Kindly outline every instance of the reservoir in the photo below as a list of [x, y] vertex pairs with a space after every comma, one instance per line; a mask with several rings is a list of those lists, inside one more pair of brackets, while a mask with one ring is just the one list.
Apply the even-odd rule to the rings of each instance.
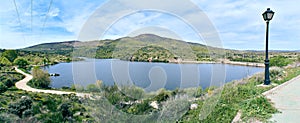
[[57, 73], [61, 76], [51, 76], [51, 87], [55, 88], [68, 87], [72, 86], [74, 84], [78, 84], [84, 86], [86, 86], [90, 84], [94, 84], [97, 80], [101, 80], [106, 85], [111, 85], [116, 84], [120, 86], [123, 85], [135, 85], [145, 89], [147, 91], [154, 91], [163, 88], [170, 90], [181, 88], [196, 87], [200, 86], [204, 89], [211, 86], [219, 86], [223, 85], [228, 82], [245, 78], [259, 72], [263, 72], [264, 68], [255, 67], [247, 66], [241, 66], [225, 64], [184, 64], [162, 63], [136, 62], [124, 61], [113, 59], [87, 59], [83, 61], [79, 61], [68, 63], [61, 63], [51, 66], [42, 68], [50, 73]]

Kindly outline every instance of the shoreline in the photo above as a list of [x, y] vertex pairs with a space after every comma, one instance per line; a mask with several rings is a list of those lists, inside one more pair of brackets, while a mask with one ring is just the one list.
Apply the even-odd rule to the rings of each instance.
[[[250, 62], [241, 62], [235, 61], [223, 60], [217, 61], [219, 62], [213, 61], [187, 61], [189, 60], [176, 61], [160, 62], [139, 61], [135, 61], [125, 60], [118, 59], [118, 60], [132, 62], [138, 62], [155, 63], [162, 63], [179, 64], [225, 64], [236, 65], [243, 66], [260, 67], [265, 67], [264, 63]], [[79, 57], [85, 61], [87, 59], [98, 59], [96, 58], [91, 58], [83, 57]], [[72, 61], [70, 62], [74, 62], [76, 61]]]
[[[235, 65], [244, 66], [261, 67], [265, 67], [265, 64], [264, 63], [250, 62], [242, 62], [234, 61], [230, 61], [226, 59], [219, 59], [219, 61], [215, 62], [217, 61], [197, 61], [189, 60], [191, 61], [187, 60], [180, 60], [176, 61], [172, 60], [167, 62], [159, 62], [151, 61], [153, 62], [145, 61], [134, 61], [118, 59], [117, 60], [132, 62], [137, 62], [154, 63], [162, 63], [179, 64], [226, 64]], [[80, 57], [77, 58], [82, 59], [78, 61], [86, 61], [88, 59], [99, 59], [97, 58]], [[104, 60], [112, 59], [114, 58], [108, 58]], [[73, 62], [77, 62], [75, 61], [70, 61]], [[58, 62], [58, 64], [60, 63], [62, 62]]]
[[245, 66], [260, 67], [264, 67], [266, 66], [262, 63], [247, 62], [243, 62], [227, 61], [216, 62], [212, 61], [182, 61], [178, 62], [170, 62], [168, 63], [183, 64], [227, 64], [234, 65]]

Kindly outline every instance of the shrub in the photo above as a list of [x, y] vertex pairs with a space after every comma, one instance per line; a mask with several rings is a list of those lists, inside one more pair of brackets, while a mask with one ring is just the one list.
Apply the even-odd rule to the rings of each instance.
[[270, 66], [276, 66], [281, 67], [286, 66], [292, 62], [291, 60], [283, 56], [276, 56], [271, 58], [270, 59]]
[[101, 80], [97, 80], [95, 84], [97, 88], [98, 88], [102, 90], [104, 89], [103, 81]]
[[62, 114], [64, 120], [65, 120], [70, 117], [72, 116], [72, 111], [70, 110], [71, 106], [69, 103], [63, 103], [59, 108], [59, 109]]
[[13, 64], [5, 57], [0, 57], [0, 66], [11, 66]]
[[181, 117], [188, 111], [190, 106], [190, 102], [188, 101], [188, 97], [186, 96], [177, 96], [175, 97], [169, 98], [169, 99], [162, 103], [162, 110], [158, 119], [159, 122], [175, 122], [179, 120], [180, 120]]
[[14, 83], [10, 78], [9, 80], [8, 78], [4, 80], [3, 83], [3, 84], [7, 86], [8, 88], [13, 86], [14, 84]]
[[33, 79], [32, 78], [32, 83], [35, 87], [44, 88], [48, 88], [49, 84], [50, 86], [51, 81], [48, 73], [38, 68], [34, 68], [32, 71]]
[[99, 92], [100, 91], [98, 87], [94, 84], [90, 84], [86, 87], [87, 91], [94, 92]]
[[14, 122], [20, 119], [18, 116], [11, 114], [5, 113], [1, 113], [0, 116], [0, 122], [3, 123], [7, 123]]
[[7, 90], [7, 86], [1, 82], [0, 83], [0, 93], [2, 93], [6, 91]]
[[18, 55], [15, 50], [7, 50], [2, 53], [2, 57], [6, 57], [10, 62], [12, 62], [16, 59]]
[[32, 102], [31, 98], [27, 97], [22, 97], [21, 99], [14, 103], [14, 102], [9, 104], [8, 109], [9, 112], [16, 115], [20, 117], [20, 118], [28, 116], [32, 114], [32, 108], [33, 100]]
[[196, 93], [194, 95], [195, 97], [199, 97], [204, 95], [204, 93], [202, 87], [198, 87]]
[[151, 110], [152, 108], [149, 104], [149, 100], [144, 100], [143, 102], [139, 104], [135, 104], [133, 105], [129, 108], [128, 108], [127, 112], [133, 114], [137, 115], [141, 114], [145, 114]]
[[77, 84], [73, 84], [70, 89], [74, 91], [80, 92], [84, 91], [84, 87], [81, 85]]
[[29, 65], [28, 61], [22, 58], [19, 58], [15, 59], [13, 63], [16, 65], [18, 65], [18, 67], [23, 68], [24, 68], [28, 65]]
[[166, 101], [170, 96], [171, 98], [171, 94], [167, 91], [164, 89], [160, 89], [158, 93], [158, 95], [156, 95], [153, 99], [159, 102], [161, 102]]
[[[270, 77], [272, 81], [275, 80], [276, 81], [281, 79], [284, 78], [285, 74], [284, 76], [284, 71], [280, 68], [274, 68], [270, 70]], [[279, 82], [278, 84], [280, 84]]]
[[126, 86], [122, 87], [121, 91], [128, 96], [135, 99], [139, 99], [143, 98], [143, 97], [145, 93], [143, 89], [139, 87], [135, 86]]

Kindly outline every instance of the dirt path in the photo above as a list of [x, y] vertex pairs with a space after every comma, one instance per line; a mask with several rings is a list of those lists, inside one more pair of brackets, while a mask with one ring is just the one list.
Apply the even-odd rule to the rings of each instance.
[[46, 93], [55, 94], [61, 95], [64, 94], [76, 94], [77, 96], [84, 97], [90, 97], [90, 94], [84, 93], [67, 92], [63, 91], [51, 90], [46, 90], [33, 88], [27, 85], [27, 84], [33, 77], [33, 76], [22, 71], [16, 67], [15, 68], [15, 69], [17, 72], [22, 74], [25, 75], [25, 78], [17, 82], [16, 82], [15, 86], [19, 89], [32, 92]]

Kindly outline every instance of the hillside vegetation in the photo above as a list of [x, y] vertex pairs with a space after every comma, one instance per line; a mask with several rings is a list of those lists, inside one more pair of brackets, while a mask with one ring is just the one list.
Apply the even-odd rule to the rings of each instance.
[[[53, 54], [76, 58], [77, 57], [85, 57], [103, 59], [119, 59], [131, 61], [141, 61], [164, 62], [192, 61], [219, 61], [225, 59], [232, 61], [247, 62], [252, 62], [263, 63], [265, 58], [265, 51], [244, 51], [225, 49], [212, 47], [201, 44], [196, 43], [192, 43], [174, 39], [167, 38], [151, 34], [144, 34], [134, 37], [125, 37], [113, 40], [109, 40], [89, 41], [85, 42], [75, 41], [62, 42], [50, 43], [41, 44], [22, 49], [21, 50], [33, 52], [38, 52], [48, 54]], [[270, 59], [276, 59], [276, 56], [280, 55], [284, 56], [288, 59], [295, 61], [300, 54], [299, 52], [281, 51], [280, 52], [274, 51], [270, 51]], [[281, 62], [276, 64], [272, 66], [282, 66]], [[291, 63], [287, 61], [286, 63]]]
[[149, 61], [150, 58], [157, 62], [166, 62], [179, 60], [202, 61], [208, 61], [215, 60], [218, 58], [222, 58], [226, 57], [225, 51], [229, 53], [234, 51], [230, 50], [225, 50], [217, 48], [209, 47], [201, 44], [193, 43], [189, 43], [184, 41], [167, 38], [151, 34], [144, 34], [134, 37], [126, 37], [114, 40], [89, 41], [87, 42], [72, 41], [64, 42], [49, 43], [41, 44], [22, 49], [23, 50], [33, 52], [40, 52], [50, 54], [57, 54], [66, 56], [81, 57], [85, 57], [106, 59], [110, 59], [112, 58], [125, 60], [140, 61]]

